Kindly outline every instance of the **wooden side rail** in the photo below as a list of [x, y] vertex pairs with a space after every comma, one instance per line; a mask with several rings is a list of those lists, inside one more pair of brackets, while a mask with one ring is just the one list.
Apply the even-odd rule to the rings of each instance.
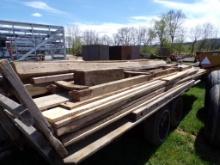
[[36, 122], [35, 123], [36, 127], [43, 133], [53, 147], [59, 154], [62, 157], [64, 157], [68, 155], [68, 152], [60, 141], [54, 136], [49, 128], [49, 124], [43, 116], [38, 108], [32, 99], [32, 98], [25, 87], [24, 86], [22, 82], [11, 66], [7, 60], [1, 60], [0, 63], [0, 71], [4, 77], [5, 78], [7, 79], [10, 84], [16, 92], [18, 96], [22, 102], [31, 114]]

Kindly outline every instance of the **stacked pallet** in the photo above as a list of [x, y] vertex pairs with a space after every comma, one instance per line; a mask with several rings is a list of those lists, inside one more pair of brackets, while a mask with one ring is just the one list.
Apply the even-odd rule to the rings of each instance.
[[[84, 62], [65, 61], [59, 62], [16, 62], [12, 64], [13, 70], [4, 61], [0, 63], [0, 69], [3, 76], [8, 81], [2, 81], [4, 95], [16, 98], [30, 111], [37, 125], [46, 136], [54, 147], [59, 153], [62, 149], [61, 156], [65, 155], [67, 147], [76, 144], [81, 140], [89, 137], [98, 131], [110, 125], [119, 121], [127, 121], [134, 122], [140, 119], [144, 116], [150, 115], [160, 108], [165, 105], [195, 84], [196, 80], [206, 73], [205, 70], [186, 65], [169, 65], [162, 61], [140, 60], [132, 60], [134, 61]], [[52, 126], [53, 134], [48, 133], [48, 127]], [[55, 146], [55, 141], [59, 143]]]

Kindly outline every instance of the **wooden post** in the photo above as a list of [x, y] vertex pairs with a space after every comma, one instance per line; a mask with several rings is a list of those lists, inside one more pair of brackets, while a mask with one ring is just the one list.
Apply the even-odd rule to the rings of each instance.
[[50, 129], [48, 128], [49, 124], [45, 119], [36, 105], [33, 101], [30, 95], [20, 79], [14, 71], [13, 69], [7, 60], [1, 60], [0, 63], [0, 70], [3, 75], [10, 83], [15, 90], [17, 94], [20, 98], [22, 102], [28, 109], [34, 118], [36, 122], [35, 123], [38, 128], [46, 137], [57, 152], [58, 152], [61, 157], [63, 157], [67, 156], [68, 152], [60, 141], [55, 137], [53, 135]]

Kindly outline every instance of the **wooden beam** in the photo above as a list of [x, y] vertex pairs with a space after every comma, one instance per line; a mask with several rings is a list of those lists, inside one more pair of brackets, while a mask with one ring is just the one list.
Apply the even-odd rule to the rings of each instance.
[[55, 75], [45, 76], [37, 77], [33, 77], [32, 80], [34, 84], [41, 84], [53, 82], [58, 81], [66, 80], [70, 80], [74, 78], [74, 73], [68, 73], [66, 74], [61, 74]]
[[36, 126], [40, 129], [47, 138], [56, 151], [58, 152], [61, 157], [63, 157], [67, 155], [68, 153], [67, 151], [59, 140], [53, 136], [53, 135], [49, 128], [48, 129], [49, 124], [42, 115], [35, 103], [33, 101], [31, 97], [25, 87], [24, 87], [22, 82], [13, 69], [7, 60], [1, 60], [0, 63], [0, 70], [3, 76], [7, 79], [14, 89], [24, 104], [28, 109], [33, 116], [36, 122]]

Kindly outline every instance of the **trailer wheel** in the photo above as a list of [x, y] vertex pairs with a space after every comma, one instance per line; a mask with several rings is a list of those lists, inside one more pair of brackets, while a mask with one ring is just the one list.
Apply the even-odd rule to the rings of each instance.
[[206, 115], [207, 117], [205, 121], [205, 134], [207, 138], [211, 144], [216, 146], [220, 146], [220, 70], [216, 70], [218, 71], [212, 71], [208, 76], [206, 84], [206, 88], [205, 107], [205, 112], [207, 113]]
[[170, 113], [171, 123], [171, 127], [176, 128], [179, 124], [182, 118], [183, 114], [183, 102], [182, 97], [179, 97], [177, 98], [171, 102], [170, 107]]
[[163, 143], [167, 136], [169, 132], [170, 128], [170, 113], [168, 109], [167, 108], [163, 108], [165, 109], [162, 109], [152, 116], [145, 121], [144, 126], [144, 135], [147, 141], [154, 145], [159, 145]]

